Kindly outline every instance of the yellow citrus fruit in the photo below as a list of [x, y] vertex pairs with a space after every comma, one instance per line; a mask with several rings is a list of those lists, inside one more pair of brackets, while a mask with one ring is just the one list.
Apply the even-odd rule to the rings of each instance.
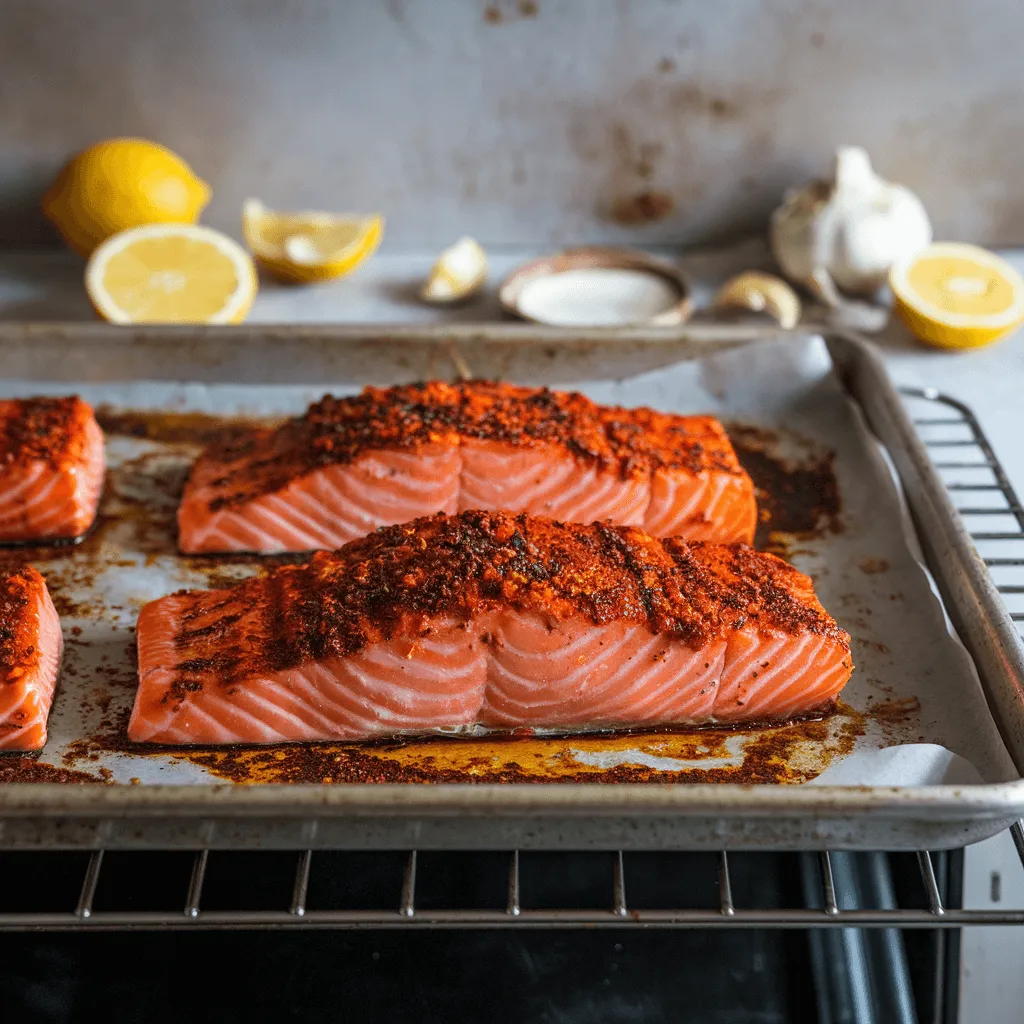
[[77, 155], [62, 170], [43, 197], [42, 209], [70, 246], [86, 257], [105, 239], [123, 230], [148, 223], [195, 223], [211, 197], [210, 189], [179, 156], [157, 143], [131, 138], [116, 138], [95, 144]]
[[288, 213], [269, 210], [258, 200], [248, 199], [243, 206], [243, 233], [247, 243], [261, 265], [276, 276], [286, 281], [305, 283], [335, 278], [351, 272], [377, 249], [383, 233], [383, 218], [378, 215], [350, 215], [311, 211]]
[[95, 250], [87, 265], [85, 280], [88, 295], [99, 314], [110, 322], [124, 324], [153, 323], [187, 323], [226, 324], [242, 322], [249, 310], [257, 292], [257, 275], [251, 258], [239, 244], [216, 230], [196, 225], [172, 224], [152, 224], [130, 229], [110, 237]]
[[980, 247], [961, 243], [935, 243], [913, 257], [895, 265], [890, 272], [890, 285], [894, 294], [894, 311], [913, 334], [926, 343], [945, 348], [966, 349], [986, 346], [1009, 334], [1024, 322], [1024, 277], [1004, 259]]

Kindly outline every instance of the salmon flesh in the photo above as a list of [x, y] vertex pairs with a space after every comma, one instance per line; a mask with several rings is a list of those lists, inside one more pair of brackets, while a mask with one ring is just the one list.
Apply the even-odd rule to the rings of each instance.
[[849, 637], [821, 607], [808, 578], [778, 558], [747, 547], [655, 538], [633, 526], [571, 524], [503, 512], [469, 511], [387, 527], [331, 553], [319, 552], [304, 566], [283, 567], [230, 589], [180, 592], [145, 605], [138, 619], [139, 686], [128, 732], [133, 741], [167, 744], [218, 744], [372, 738], [437, 731], [628, 728], [669, 724], [779, 720], [830, 706], [852, 672]]
[[95, 519], [105, 474], [104, 437], [90, 406], [79, 397], [0, 400], [0, 487], [4, 488], [0, 505], [0, 543], [50, 541], [76, 539], [87, 531]]
[[337, 548], [380, 527], [439, 512], [504, 509], [573, 522], [599, 521], [641, 527], [657, 537], [680, 535], [693, 540], [752, 543], [757, 517], [753, 483], [740, 465], [722, 425], [715, 418], [600, 406], [580, 394], [483, 382], [370, 388], [351, 398], [324, 398], [303, 416], [276, 429], [257, 430], [209, 449], [195, 462], [178, 511], [179, 547], [184, 553], [250, 552], [275, 553]]
[[44, 579], [34, 568], [26, 567], [16, 572], [0, 576], [0, 750], [37, 750], [44, 746], [47, 738], [47, 721], [54, 693], [63, 647], [60, 623]]

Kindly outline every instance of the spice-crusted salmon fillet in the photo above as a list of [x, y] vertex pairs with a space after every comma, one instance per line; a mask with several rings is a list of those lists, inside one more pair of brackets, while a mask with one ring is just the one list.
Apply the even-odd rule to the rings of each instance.
[[274, 552], [334, 549], [377, 528], [440, 511], [452, 514], [465, 509], [505, 509], [574, 522], [608, 521], [642, 527], [654, 535], [726, 542], [752, 542], [757, 516], [753, 484], [738, 461], [723, 427], [715, 418], [600, 406], [579, 394], [485, 382], [426, 384], [364, 390], [360, 395], [339, 399], [325, 397], [303, 416], [275, 430], [257, 430], [240, 439], [211, 448], [195, 463], [178, 512], [179, 547], [187, 553], [239, 551]]
[[809, 579], [779, 559], [744, 546], [656, 539], [634, 527], [562, 523], [520, 514], [470, 511], [451, 516], [440, 514], [380, 530], [333, 553], [316, 553], [306, 567], [284, 567], [228, 590], [180, 592], [145, 605], [138, 619], [139, 686], [128, 732], [134, 741], [174, 744], [262, 743], [291, 740], [350, 739], [483, 727], [583, 729], [784, 718], [829, 705], [852, 673], [849, 637], [818, 604]]
[[63, 650], [63, 642], [59, 620], [43, 578], [34, 568], [26, 567], [16, 572], [0, 576], [0, 749], [35, 750], [44, 746], [47, 736], [47, 722]]
[[0, 542], [46, 541], [77, 538], [88, 530], [95, 518], [105, 473], [104, 438], [90, 406], [77, 396], [58, 398], [36, 398], [20, 400], [0, 400]]

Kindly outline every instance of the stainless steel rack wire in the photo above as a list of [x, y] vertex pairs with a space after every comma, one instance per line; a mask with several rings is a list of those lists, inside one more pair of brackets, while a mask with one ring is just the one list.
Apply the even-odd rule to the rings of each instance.
[[[401, 882], [391, 906], [379, 909], [311, 908], [306, 900], [315, 853], [309, 850], [296, 853], [291, 898], [287, 906], [255, 910], [207, 910], [202, 906], [209, 851], [197, 851], [180, 910], [95, 910], [97, 888], [104, 865], [104, 851], [95, 851], [88, 860], [76, 907], [65, 911], [0, 913], [0, 929], [22, 931], [211, 929], [543, 927], [772, 928], [801, 929], [839, 927], [923, 929], [946, 929], [974, 925], [1024, 925], [1024, 909], [1001, 911], [967, 910], [945, 906], [931, 853], [922, 851], [916, 855], [926, 906], [867, 909], [844, 906], [836, 876], [849, 870], [847, 859], [874, 855], [823, 852], [817, 855], [820, 891], [803, 906], [765, 909], [740, 907], [735, 900], [728, 852], [720, 851], [717, 855], [717, 906], [664, 909], [631, 907], [626, 886], [627, 860], [633, 855], [619, 851], [612, 854], [606, 907], [593, 909], [539, 909], [523, 905], [520, 884], [520, 855], [516, 850], [507, 855], [507, 902], [503, 909], [421, 909], [417, 903], [417, 851], [406, 852]], [[1019, 824], [1012, 827], [1013, 838], [1024, 865], [1024, 833]]]
[[972, 410], [961, 402], [934, 389], [907, 389], [900, 389], [915, 425], [946, 485], [999, 591], [1007, 602], [1010, 614], [1024, 640], [1024, 508]]
[[[597, 909], [531, 907], [522, 894], [520, 853], [507, 853], [506, 905], [489, 909], [423, 907], [418, 897], [417, 876], [420, 853], [407, 851], [400, 880], [387, 906], [377, 909], [312, 906], [309, 898], [311, 877], [317, 859], [331, 854], [295, 851], [289, 899], [261, 909], [210, 909], [204, 903], [211, 853], [207, 849], [195, 853], [189, 877], [173, 910], [98, 908], [96, 895], [110, 863], [102, 849], [89, 855], [75, 904], [59, 911], [0, 911], [0, 931], [203, 929], [570, 927], [745, 928], [813, 929], [843, 927], [919, 929], [953, 929], [971, 925], [1024, 925], [1024, 910], [971, 910], [945, 905], [933, 854], [923, 850], [915, 855], [923, 906], [900, 906], [890, 894], [879, 908], [863, 908], [851, 894], [852, 857], [883, 858], [882, 854], [819, 853], [801, 855], [806, 899], [803, 906], [776, 908], [744, 907], [734, 896], [734, 878], [727, 850], [717, 855], [717, 899], [707, 906], [667, 908], [634, 906], [626, 882], [631, 859], [643, 854], [612, 853], [606, 900]], [[956, 400], [930, 389], [905, 389], [903, 393], [914, 422], [994, 578], [1024, 636], [1024, 509], [972, 411]], [[1024, 871], [1024, 829], [1019, 822], [1009, 830]]]

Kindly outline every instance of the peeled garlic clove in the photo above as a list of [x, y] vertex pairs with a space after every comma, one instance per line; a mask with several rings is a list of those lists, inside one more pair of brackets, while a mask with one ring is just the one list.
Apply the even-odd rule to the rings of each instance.
[[777, 276], [760, 272], [750, 271], [738, 275], [728, 280], [717, 293], [711, 306], [716, 309], [740, 308], [770, 314], [784, 329], [791, 329], [799, 322], [801, 314], [801, 303], [795, 291], [787, 283]]
[[437, 304], [455, 303], [469, 298], [481, 290], [486, 280], [487, 272], [487, 257], [483, 249], [472, 237], [464, 236], [440, 254], [420, 292], [420, 296], [425, 302]]

